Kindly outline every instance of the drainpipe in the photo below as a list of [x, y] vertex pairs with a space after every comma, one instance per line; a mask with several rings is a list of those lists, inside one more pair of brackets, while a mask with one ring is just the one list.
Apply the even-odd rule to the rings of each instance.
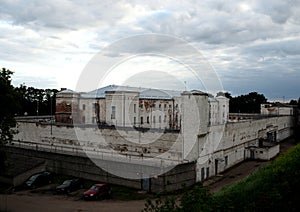
[[172, 125], [172, 129], [176, 128], [175, 127], [175, 123], [174, 110], [174, 101], [175, 101], [173, 97], [172, 102], [173, 100], [173, 106], [172, 111], [173, 109], [172, 113], [173, 111], [173, 118]]
[[125, 95], [123, 92], [123, 127], [125, 127]]

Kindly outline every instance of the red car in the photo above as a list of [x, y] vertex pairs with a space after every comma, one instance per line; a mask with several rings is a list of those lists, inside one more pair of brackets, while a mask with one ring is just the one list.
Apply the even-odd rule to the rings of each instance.
[[89, 190], [85, 191], [83, 195], [83, 199], [87, 200], [88, 199], [98, 199], [102, 197], [109, 196], [111, 193], [112, 189], [110, 185], [105, 183], [100, 183], [102, 184], [94, 184]]

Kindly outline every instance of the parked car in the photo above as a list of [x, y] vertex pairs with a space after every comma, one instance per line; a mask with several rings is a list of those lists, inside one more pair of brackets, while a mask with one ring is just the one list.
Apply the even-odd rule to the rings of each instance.
[[66, 180], [60, 185], [56, 187], [56, 192], [61, 193], [67, 193], [78, 190], [79, 189], [83, 187], [82, 181], [79, 179], [69, 179], [71, 180]]
[[33, 175], [26, 181], [25, 182], [24, 187], [26, 188], [33, 189], [44, 185], [49, 184], [52, 182], [52, 174], [49, 172], [46, 171], [44, 172], [37, 173]]
[[100, 198], [109, 196], [111, 193], [112, 189], [110, 185], [105, 183], [100, 183], [102, 184], [94, 184], [89, 190], [85, 191], [83, 195], [83, 199], [87, 200], [90, 199], [98, 199]]

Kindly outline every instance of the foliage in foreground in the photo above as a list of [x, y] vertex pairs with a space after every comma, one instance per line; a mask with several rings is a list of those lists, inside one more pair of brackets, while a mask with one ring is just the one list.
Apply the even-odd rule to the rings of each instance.
[[16, 94], [12, 85], [11, 84], [11, 77], [13, 73], [13, 72], [4, 68], [0, 71], [0, 143], [2, 144], [6, 142], [11, 140], [13, 135], [13, 131], [11, 128], [15, 127], [16, 123], [14, 117], [14, 115], [18, 107], [18, 105], [16, 101]]
[[[12, 140], [13, 136], [15, 132], [12, 128], [16, 126], [16, 122], [14, 118], [14, 114], [16, 111], [18, 107], [18, 105], [16, 101], [16, 94], [12, 85], [11, 84], [11, 75], [14, 73], [4, 68], [0, 70], [0, 148], [6, 143]], [[6, 156], [3, 151], [0, 151], [0, 174], [4, 173]]]
[[174, 211], [178, 212], [189, 211], [191, 212], [196, 211], [214, 211], [215, 207], [213, 206], [214, 202], [213, 196], [211, 195], [206, 187], [203, 187], [201, 183], [199, 183], [194, 186], [194, 188], [184, 193], [184, 195], [182, 196], [180, 201], [175, 201], [177, 200], [173, 197], [169, 197], [161, 198], [161, 197], [153, 201], [149, 200], [146, 201], [145, 207], [143, 211], [146, 212], [161, 212]]
[[176, 211], [187, 211], [191, 212], [196, 211], [275, 211], [300, 211], [300, 143], [285, 154], [280, 156], [274, 161], [268, 165], [261, 168], [256, 172], [247, 178], [228, 187], [213, 195], [209, 193], [207, 189], [200, 184], [198, 184], [191, 190], [183, 194], [179, 202], [172, 197], [168, 197], [163, 199], [160, 198], [154, 201], [147, 200], [144, 211], [151, 212]]
[[244, 180], [241, 181], [226, 188], [215, 194], [215, 199], [218, 203], [220, 208], [225, 209], [229, 207], [237, 211], [267, 210], [280, 211], [299, 211], [300, 207], [300, 163], [300, 143], [285, 154], [279, 157], [268, 165], [261, 168], [255, 173]]

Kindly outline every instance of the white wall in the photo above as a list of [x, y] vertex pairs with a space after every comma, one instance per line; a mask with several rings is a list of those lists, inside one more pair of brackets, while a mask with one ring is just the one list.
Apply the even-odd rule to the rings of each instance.
[[[201, 169], [209, 167], [210, 176], [215, 174], [215, 159], [221, 159], [222, 161], [218, 162], [218, 173], [219, 173], [251, 156], [250, 155], [247, 148], [251, 146], [258, 146], [258, 140], [260, 136], [266, 137], [266, 133], [272, 130], [276, 129], [277, 135], [277, 141], [280, 141], [292, 135], [292, 130], [293, 118], [290, 116], [282, 116], [242, 122], [232, 123], [225, 124], [223, 129], [222, 125], [218, 126], [211, 126], [208, 134], [201, 141], [206, 144], [203, 151], [201, 152], [197, 161], [197, 181], [201, 180]], [[276, 147], [267, 153], [267, 157], [272, 157], [272, 155], [276, 154]], [[226, 159], [227, 164], [225, 164], [225, 157]]]
[[[292, 116], [275, 117], [249, 121], [212, 126], [207, 129], [206, 133], [194, 126], [199, 126], [199, 119], [195, 119], [195, 113], [200, 112], [193, 107], [188, 107], [190, 99], [187, 94], [183, 99], [183, 110], [186, 117], [183, 117], [184, 124], [183, 131], [179, 133], [170, 133], [155, 131], [143, 132], [131, 130], [118, 130], [91, 128], [79, 128], [76, 135], [74, 128], [63, 126], [52, 126], [52, 135], [50, 125], [41, 125], [37, 123], [23, 122], [18, 122], [18, 134], [14, 135], [14, 140], [40, 143], [49, 145], [53, 147], [60, 145], [90, 149], [96, 151], [113, 153], [117, 158], [121, 155], [132, 156], [138, 158], [157, 157], [178, 163], [197, 161], [197, 181], [201, 180], [201, 172], [204, 167], [205, 177], [208, 167], [210, 176], [215, 175], [216, 160], [219, 160], [217, 174], [249, 157], [245, 151], [249, 146], [258, 146], [258, 138], [263, 136], [267, 133], [269, 129], [276, 130], [278, 141], [285, 139], [292, 134], [291, 128], [293, 123]], [[143, 159], [138, 161], [142, 163]]]

